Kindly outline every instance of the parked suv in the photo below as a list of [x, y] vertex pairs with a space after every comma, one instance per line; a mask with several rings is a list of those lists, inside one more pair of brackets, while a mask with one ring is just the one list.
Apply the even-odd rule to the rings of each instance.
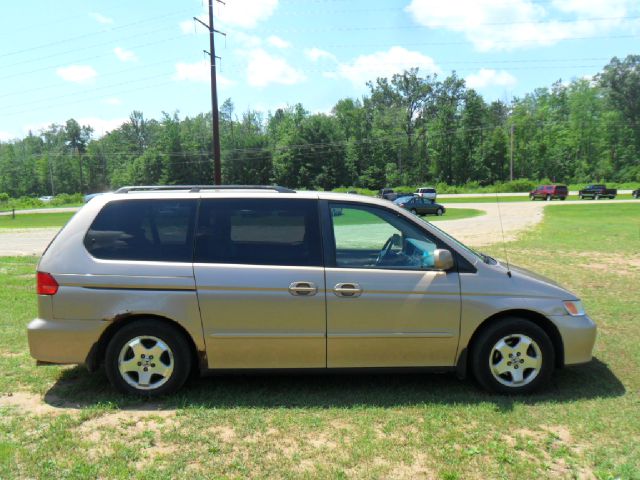
[[27, 326], [31, 355], [41, 363], [85, 364], [91, 371], [103, 365], [110, 381], [121, 392], [154, 396], [178, 390], [192, 372], [274, 369], [333, 369], [387, 367], [416, 367], [456, 371], [462, 379], [468, 371], [488, 390], [509, 394], [530, 392], [548, 382], [554, 368], [590, 361], [597, 329], [575, 295], [547, 279], [474, 252], [426, 221], [387, 201], [346, 194], [294, 191], [279, 187], [130, 187], [94, 198], [81, 209], [56, 236], [43, 255], [37, 267], [38, 317]]
[[432, 187], [421, 187], [416, 190], [416, 195], [425, 198], [425, 199], [434, 200], [436, 199], [437, 195], [436, 189]]
[[539, 199], [543, 199], [549, 201], [555, 199], [565, 200], [568, 195], [568, 190], [567, 186], [563, 185], [542, 185], [533, 190], [528, 194], [531, 200]]

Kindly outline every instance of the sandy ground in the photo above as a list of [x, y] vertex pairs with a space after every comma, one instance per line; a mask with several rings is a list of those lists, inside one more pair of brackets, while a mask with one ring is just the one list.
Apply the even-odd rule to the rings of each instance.
[[[520, 234], [531, 228], [542, 220], [544, 208], [562, 205], [604, 205], [614, 203], [631, 203], [640, 204], [640, 200], [608, 200], [597, 202], [574, 201], [554, 202], [535, 201], [492, 203], [457, 203], [449, 208], [471, 208], [483, 211], [487, 214], [477, 217], [447, 221], [440, 221], [434, 224], [464, 243], [475, 247], [482, 246], [502, 241], [504, 230], [504, 239], [508, 241], [514, 239]], [[33, 228], [17, 230], [0, 229], [0, 256], [41, 255], [44, 250], [58, 231], [58, 228]], [[73, 209], [64, 209], [64, 211], [73, 211]], [[428, 219], [433, 217], [424, 217]]]
[[534, 226], [542, 220], [546, 202], [506, 202], [504, 203], [473, 203], [455, 204], [450, 207], [470, 208], [484, 211], [486, 214], [481, 216], [456, 220], [440, 221], [433, 223], [438, 227], [462, 242], [470, 246], [477, 247], [501, 242], [503, 238], [507, 241], [514, 240], [518, 235]]

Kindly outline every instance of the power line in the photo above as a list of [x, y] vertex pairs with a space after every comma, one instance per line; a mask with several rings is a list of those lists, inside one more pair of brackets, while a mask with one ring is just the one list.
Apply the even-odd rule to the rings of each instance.
[[[47, 58], [52, 58], [83, 51], [89, 50], [93, 48], [110, 45], [111, 47], [117, 41], [111, 40], [108, 41], [79, 48], [77, 48], [53, 54], [47, 55]], [[140, 33], [126, 37], [118, 38], [117, 42], [120, 43], [136, 38], [153, 35], [166, 30], [175, 30], [175, 26], [171, 25], [162, 28]], [[9, 68], [30, 63], [41, 62], [41, 58], [33, 58], [7, 65], [3, 65], [3, 68]], [[136, 48], [135, 46], [128, 48]], [[178, 38], [177, 36], [172, 38]]]
[[[496, 67], [502, 65], [521, 64], [525, 64], [538, 67], [537, 63], [562, 63], [570, 69], [571, 65], [565, 65], [569, 62], [573, 61], [577, 62], [596, 61], [606, 62], [610, 57], [588, 57], [586, 58], [551, 58], [537, 59], [515, 60], [492, 60], [492, 62], [482, 61], [453, 60], [442, 62], [438, 62], [438, 65], [480, 65], [486, 68]], [[163, 64], [179, 62], [178, 58], [142, 65], [138, 65], [134, 67], [105, 73], [100, 76], [101, 78], [128, 73], [134, 71], [143, 69], [147, 70], [150, 67]], [[18, 91], [8, 92], [0, 94], [0, 98], [8, 97], [12, 97], [18, 94], [26, 94], [59, 87], [57, 84], [50, 84], [41, 87]], [[179, 37], [170, 38], [131, 47], [132, 48], [142, 48], [167, 42]], [[301, 69], [301, 71], [308, 72], [326, 72], [336, 73], [336, 70], [318, 69]], [[241, 71], [242, 67], [238, 64], [232, 64], [230, 70], [236, 72]], [[377, 65], [397, 65], [394, 63], [382, 62]], [[543, 66], [543, 68], [553, 68], [553, 65]]]
[[[134, 67], [108, 72], [100, 75], [100, 78], [104, 78], [131, 72], [138, 70], [148, 70], [152, 67], [165, 64], [178, 62], [179, 60], [175, 59], [165, 60], [160, 61], [147, 64], [138, 65]], [[13, 97], [17, 95], [28, 94], [45, 90], [49, 90], [55, 88], [59, 88], [59, 85], [55, 84], [47, 84], [40, 87], [17, 91], [9, 91], [0, 95], [0, 99], [7, 97]], [[167, 40], [164, 40], [156, 43], [162, 43]], [[58, 95], [56, 98], [60, 98]]]
[[[69, 64], [69, 62], [65, 62], [64, 64], [58, 64], [50, 65], [25, 72], [20, 72], [0, 77], [1, 80], [18, 77], [52, 69], [63, 67]], [[182, 38], [186, 35], [182, 34], [177, 36], [168, 38], [161, 40], [133, 46], [128, 48], [144, 48], [150, 46], [168, 42], [177, 39]], [[73, 63], [77, 63], [94, 60], [95, 59], [113, 55], [112, 51], [99, 55], [92, 55], [92, 56], [74, 60]]]
[[[301, 33], [336, 31], [373, 31], [396, 30], [410, 30], [430, 28], [443, 28], [461, 26], [467, 26], [464, 24], [448, 23], [441, 23], [430, 27], [425, 25], [404, 25], [382, 26], [364, 26], [360, 27], [346, 26], [341, 26], [310, 28], [288, 28], [279, 26], [271, 27], [275, 30], [257, 30], [263, 33], [280, 33], [284, 32]], [[495, 22], [477, 23], [473, 25], [474, 27], [483, 26], [499, 26], [543, 24], [562, 23], [579, 23], [618, 20], [635, 20], [640, 19], [640, 16], [621, 16], [617, 17], [597, 17], [574, 20], [559, 19], [555, 20], [525, 21], [515, 21]]]
[[[407, 138], [425, 137], [431, 139], [455, 134], [461, 132], [475, 132], [492, 131], [499, 127], [503, 129], [509, 125], [502, 124], [468, 128], [459, 127], [433, 132], [428, 131], [407, 135], [405, 131], [369, 138], [365, 138], [358, 140], [348, 139], [331, 142], [325, 142], [284, 145], [270, 145], [263, 147], [239, 148], [227, 148], [221, 151], [225, 154], [234, 153], [276, 153], [297, 150], [297, 155], [306, 158], [313, 158], [324, 152], [309, 152], [308, 150], [328, 149], [339, 147], [345, 147], [350, 144], [363, 145], [379, 143], [389, 141], [403, 141]], [[199, 152], [185, 151], [177, 153], [165, 152], [157, 152], [161, 155], [172, 158], [194, 155], [207, 155], [207, 151], [203, 149]], [[25, 155], [31, 158], [56, 158], [70, 156], [68, 152], [47, 152], [43, 153]], [[125, 157], [140, 156], [138, 152], [125, 151], [121, 152], [102, 152], [99, 154], [111, 157], [121, 156]], [[554, 121], [541, 121], [532, 122], [537, 128], [552, 124], [558, 124]], [[173, 163], [184, 164], [208, 162], [205, 160], [186, 160], [182, 162], [173, 161]], [[628, 126], [629, 122], [613, 122], [606, 125], [610, 126]]]
[[68, 38], [35, 46], [23, 49], [0, 54], [0, 58], [16, 55], [44, 48], [46, 48], [87, 38], [92, 36], [124, 29], [167, 18], [174, 16], [178, 13], [184, 13], [191, 10], [182, 9], [168, 14], [148, 18], [127, 24], [101, 30], [97, 32], [92, 32], [73, 37]]

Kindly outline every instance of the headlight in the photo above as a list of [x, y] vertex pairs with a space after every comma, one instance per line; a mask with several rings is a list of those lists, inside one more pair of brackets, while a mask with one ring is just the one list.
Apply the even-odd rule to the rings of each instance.
[[578, 300], [572, 301], [564, 301], [563, 303], [566, 310], [569, 315], [574, 316], [581, 316], [585, 314], [584, 309], [582, 302]]

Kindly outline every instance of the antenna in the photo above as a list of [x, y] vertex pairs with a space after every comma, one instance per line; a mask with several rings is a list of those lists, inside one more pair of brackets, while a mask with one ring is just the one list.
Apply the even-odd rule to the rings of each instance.
[[502, 239], [503, 248], [506, 262], [507, 270], [507, 275], [511, 278], [513, 274], [511, 273], [509, 260], [504, 233], [503, 223], [502, 221], [500, 205], [499, 196], [496, 188], [496, 202], [497, 206], [500, 225], [501, 229]]

